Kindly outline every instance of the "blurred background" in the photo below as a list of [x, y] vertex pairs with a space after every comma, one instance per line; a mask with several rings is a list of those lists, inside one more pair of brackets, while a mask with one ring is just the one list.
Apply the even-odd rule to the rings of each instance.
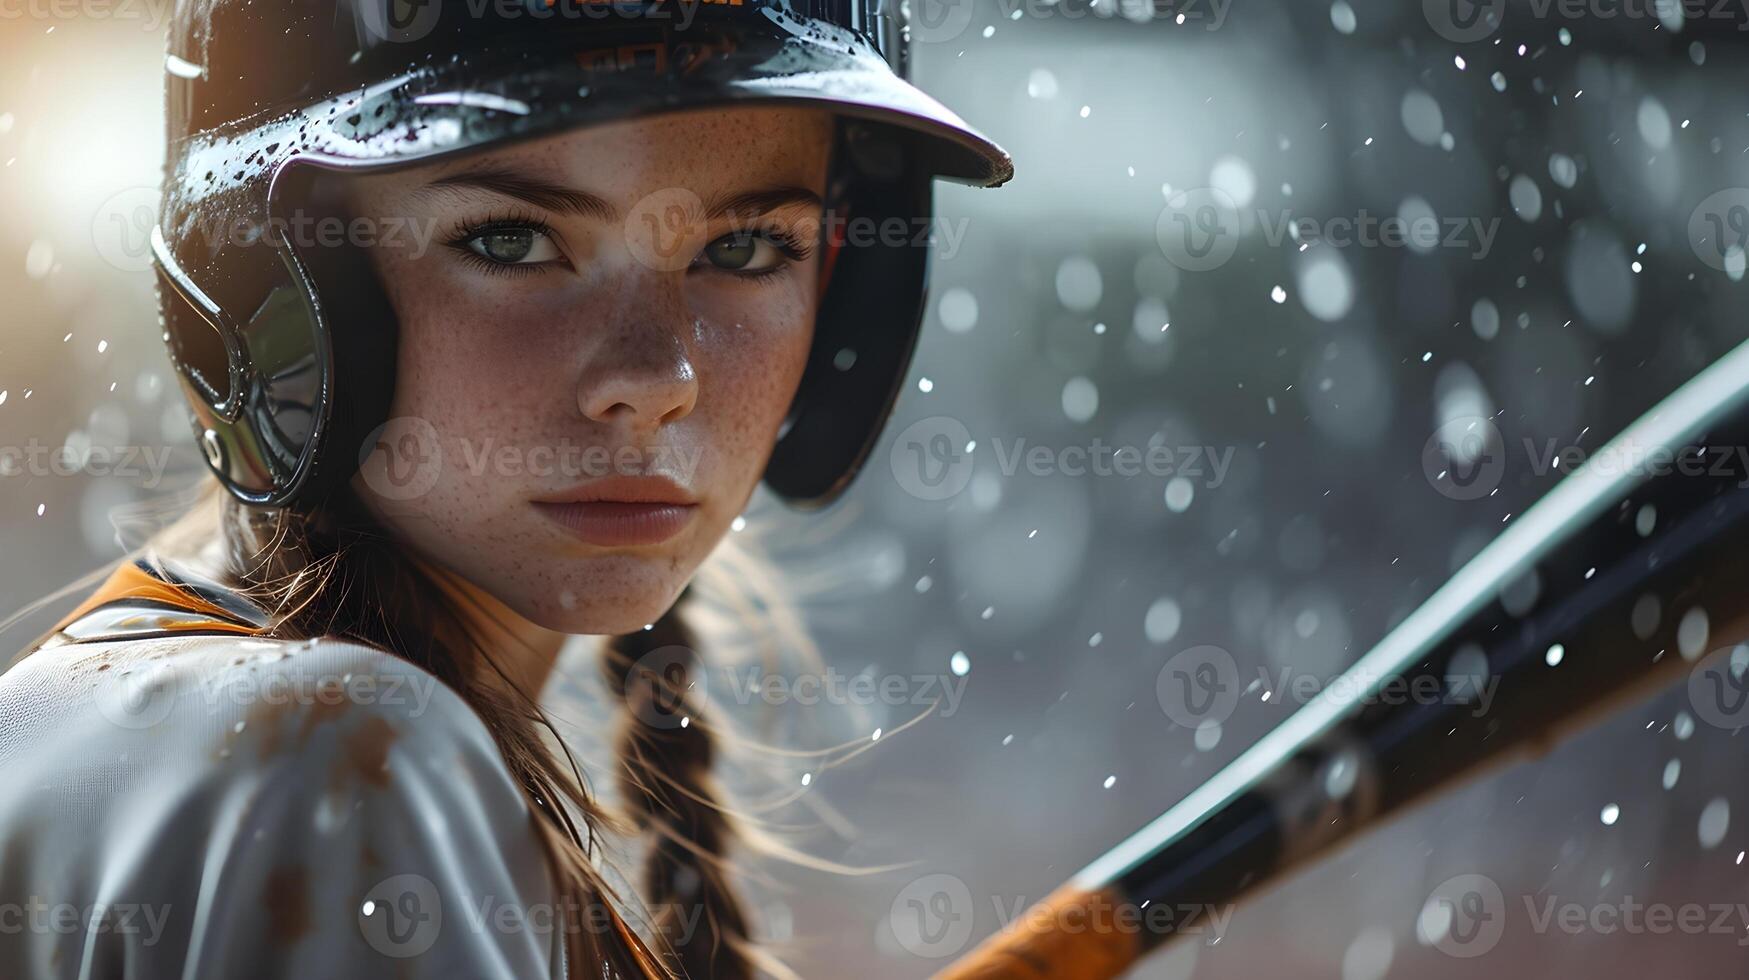
[[[1200, 644], [1228, 650], [1245, 679], [1336, 675], [1561, 477], [1545, 454], [1569, 445], [1587, 453], [1746, 336], [1743, 243], [1749, 232], [1749, 15], [1731, 3], [1340, 0], [913, 1], [916, 81], [1013, 151], [1020, 177], [998, 192], [943, 188], [933, 292], [922, 347], [885, 441], [848, 497], [826, 514], [790, 515], [761, 492], [747, 518], [787, 572], [810, 584], [803, 609], [830, 669], [907, 680], [903, 702], [815, 707], [783, 730], [813, 748], [901, 728], [951, 687], [957, 696], [842, 767], [796, 775], [808, 852], [861, 867], [911, 863], [907, 870], [848, 877], [771, 862], [748, 887], [804, 977], [924, 977], [1206, 780], [1297, 705], [1252, 689], [1222, 724], [1191, 729], [1169, 718], [1155, 685], [1168, 659]], [[1500, 770], [1361, 839], [1140, 968], [1140, 977], [1677, 977], [1743, 970], [1749, 912], [1702, 934], [1540, 926], [1547, 902], [1606, 908], [1749, 904], [1744, 742], [1696, 718], [1679, 684], [1532, 762]], [[121, 554], [151, 521], [130, 506], [174, 496], [202, 475], [157, 333], [146, 247], [161, 167], [163, 20], [143, 1], [52, 17], [27, 3], [0, 4], [0, 448], [0, 606], [12, 610]], [[1499, 945], [1472, 959], [1447, 955], [1427, 936], [1425, 905], [1440, 882], [1471, 873], [1496, 881], [1507, 903]], [[1459, 492], [1423, 454], [1448, 424], [1480, 416], [1496, 425], [1506, 465], [1482, 496]], [[1131, 476], [1003, 471], [1017, 448], [1092, 446], [1172, 451], [1174, 470]], [[970, 452], [919, 478], [937, 434]], [[946, 881], [949, 896], [920, 927], [908, 904]], [[16, 461], [32, 450], [76, 463], [48, 473]], [[1386, 235], [1389, 221], [1433, 234]]]

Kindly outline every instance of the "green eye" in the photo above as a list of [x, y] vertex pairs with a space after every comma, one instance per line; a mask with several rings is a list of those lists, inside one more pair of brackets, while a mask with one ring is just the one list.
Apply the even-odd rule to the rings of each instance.
[[776, 271], [790, 260], [799, 258], [791, 249], [758, 232], [731, 232], [706, 245], [700, 255], [698, 262], [726, 272], [749, 275]]
[[484, 231], [467, 240], [466, 245], [469, 251], [491, 262], [504, 265], [525, 265], [549, 262], [559, 258], [559, 252], [549, 235], [537, 229], [525, 227], [505, 227]]
[[745, 269], [756, 259], [759, 244], [766, 244], [762, 239], [750, 234], [732, 234], [720, 238], [706, 246], [705, 251], [706, 258], [716, 267], [730, 271], [740, 271]]

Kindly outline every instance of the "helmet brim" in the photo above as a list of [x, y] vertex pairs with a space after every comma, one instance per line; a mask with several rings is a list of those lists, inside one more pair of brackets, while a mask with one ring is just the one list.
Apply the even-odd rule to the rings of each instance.
[[183, 156], [183, 189], [195, 197], [236, 191], [297, 158], [341, 168], [398, 166], [656, 113], [764, 104], [809, 105], [885, 128], [907, 164], [939, 179], [983, 187], [1000, 186], [1014, 175], [1012, 160], [1001, 147], [942, 104], [895, 74], [884, 60], [865, 51], [783, 31], [751, 35], [743, 30], [679, 47], [647, 44], [569, 51], [548, 46], [457, 56], [297, 112], [195, 137]]

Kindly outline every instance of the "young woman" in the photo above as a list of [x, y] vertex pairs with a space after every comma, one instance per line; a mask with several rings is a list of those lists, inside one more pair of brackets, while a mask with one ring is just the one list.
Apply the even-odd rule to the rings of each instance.
[[[731, 824], [711, 778], [712, 734], [685, 696], [696, 649], [679, 602], [762, 478], [786, 501], [817, 506], [844, 488], [878, 434], [909, 363], [923, 297], [924, 250], [913, 246], [936, 176], [994, 186], [1012, 172], [1004, 153], [898, 76], [904, 50], [895, 20], [861, 4], [426, 4], [397, 21], [393, 3], [274, 4], [206, 0], [180, 5], [167, 62], [171, 163], [156, 248], [166, 337], [218, 488], [0, 677], [0, 899], [30, 919], [0, 941], [0, 977], [740, 977], [755, 971], [750, 925], [723, 871]], [[539, 706], [564, 637], [610, 634], [604, 674], [627, 708], [619, 742], [622, 809], [646, 839], [642, 881], [627, 889], [599, 862], [596, 831], [607, 823]]]

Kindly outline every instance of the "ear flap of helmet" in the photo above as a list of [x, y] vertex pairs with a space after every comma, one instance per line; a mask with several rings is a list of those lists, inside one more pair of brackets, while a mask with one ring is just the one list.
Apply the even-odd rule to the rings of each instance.
[[844, 209], [828, 217], [828, 233], [841, 232], [845, 237], [820, 306], [810, 358], [787, 420], [763, 476], [766, 484], [792, 507], [826, 506], [847, 488], [876, 444], [906, 377], [920, 331], [927, 285], [933, 181], [928, 173], [908, 163], [900, 143], [874, 126], [854, 124], [845, 126], [836, 174], [840, 183], [831, 196]]
[[249, 503], [275, 506], [320, 499], [348, 480], [359, 464], [361, 443], [386, 418], [392, 394], [396, 333], [394, 317], [366, 256], [350, 245], [290, 242], [287, 231], [344, 213], [338, 200], [308, 167], [286, 170], [288, 189], [275, 184], [266, 223], [216, 222], [203, 229], [187, 221], [175, 246], [156, 228], [153, 241], [165, 338], [191, 410], [193, 424], [211, 469], [230, 493]]

